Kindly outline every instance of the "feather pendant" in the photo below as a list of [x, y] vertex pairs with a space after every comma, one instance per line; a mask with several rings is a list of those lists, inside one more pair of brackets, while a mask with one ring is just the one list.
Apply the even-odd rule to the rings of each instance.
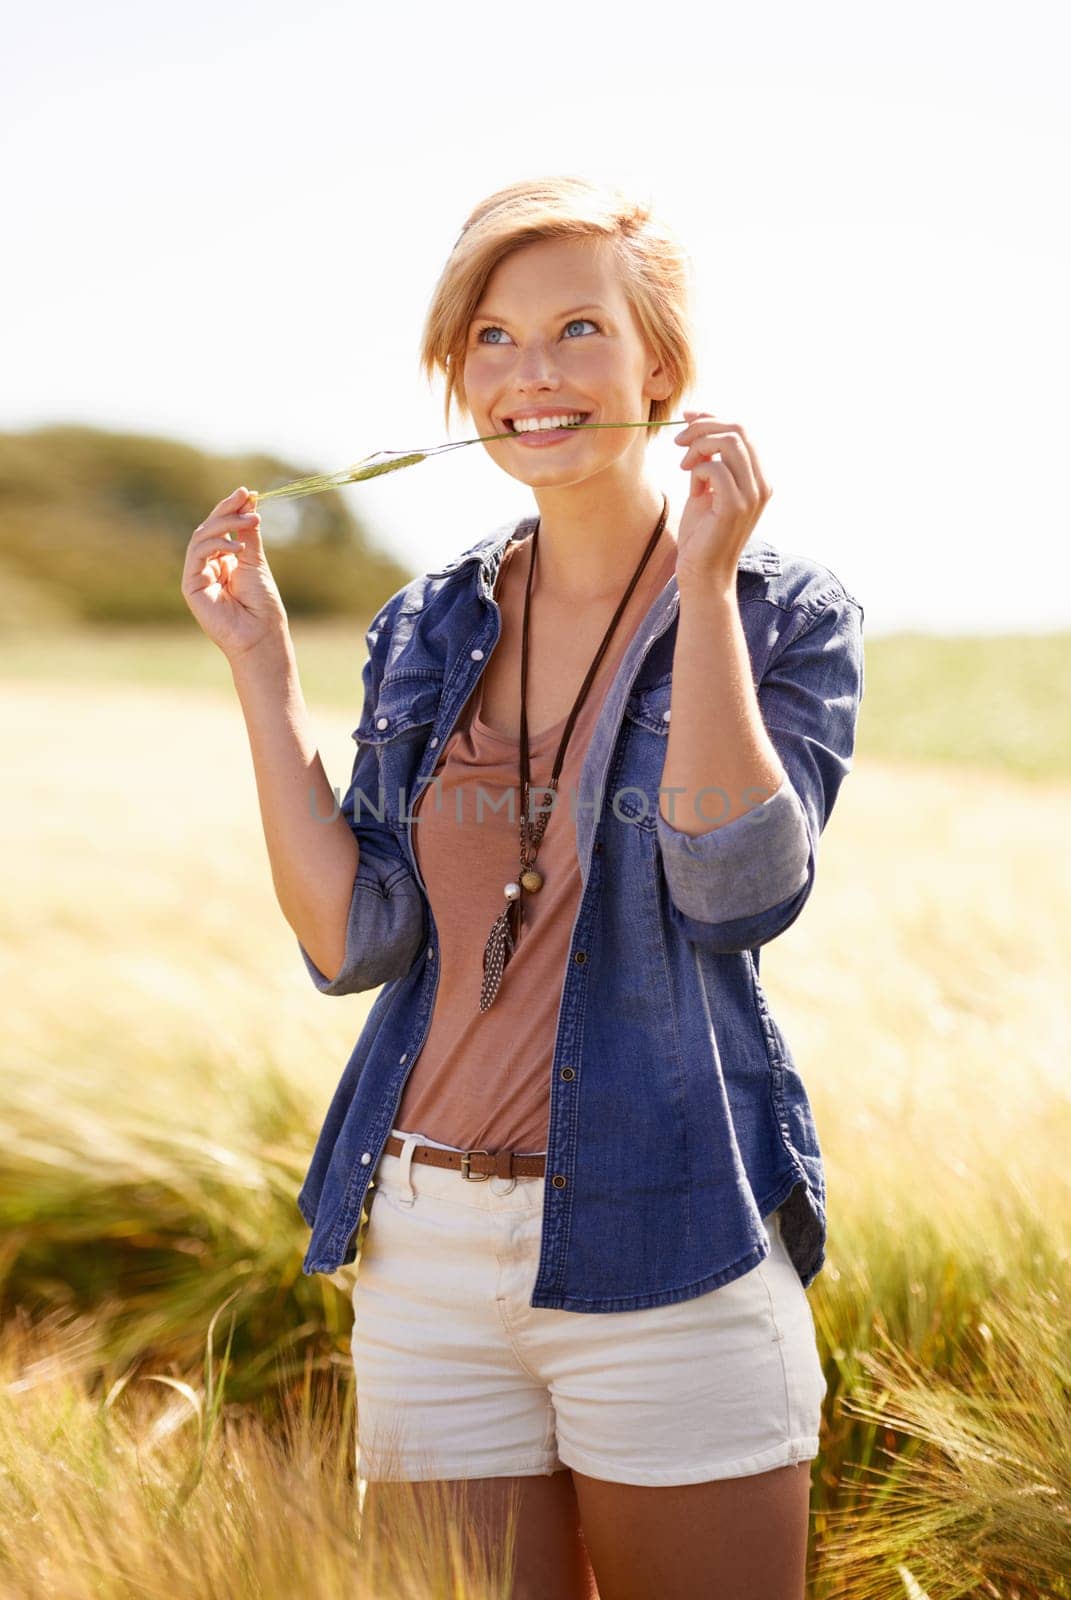
[[506, 905], [493, 925], [485, 947], [483, 961], [484, 977], [481, 985], [480, 1002], [481, 1013], [489, 1009], [498, 992], [504, 970], [516, 947], [520, 901], [514, 900]]

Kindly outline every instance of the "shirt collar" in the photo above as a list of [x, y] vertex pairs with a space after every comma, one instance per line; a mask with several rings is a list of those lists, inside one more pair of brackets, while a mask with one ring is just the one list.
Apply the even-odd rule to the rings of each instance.
[[[489, 595], [493, 590], [496, 575], [504, 552], [511, 539], [525, 537], [535, 528], [536, 518], [529, 517], [505, 523], [442, 567], [429, 572], [428, 576], [446, 576], [471, 562], [479, 562], [484, 593]], [[743, 550], [738, 560], [738, 572], [774, 576], [782, 574], [781, 554], [767, 539], [751, 539]]]

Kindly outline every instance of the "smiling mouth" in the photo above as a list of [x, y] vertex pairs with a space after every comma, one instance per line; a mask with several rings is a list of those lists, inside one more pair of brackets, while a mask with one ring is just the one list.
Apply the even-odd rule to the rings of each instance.
[[543, 427], [535, 428], [517, 429], [513, 418], [507, 417], [503, 419], [508, 431], [512, 433], [522, 433], [563, 431], [578, 428], [588, 421], [592, 413], [574, 413], [582, 418], [579, 423], [571, 422], [560, 425], [556, 428], [549, 428]]

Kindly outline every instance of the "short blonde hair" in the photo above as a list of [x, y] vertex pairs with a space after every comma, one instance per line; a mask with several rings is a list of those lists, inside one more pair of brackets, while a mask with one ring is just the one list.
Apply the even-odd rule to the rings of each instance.
[[[430, 383], [437, 371], [445, 374], [445, 420], [448, 429], [453, 403], [468, 414], [463, 373], [469, 326], [489, 278], [500, 261], [520, 247], [540, 239], [589, 237], [609, 239], [620, 263], [625, 293], [645, 339], [670, 378], [671, 391], [664, 399], [652, 401], [648, 420], [653, 423], [669, 420], [682, 397], [695, 386], [694, 333], [691, 314], [692, 260], [668, 227], [654, 216], [650, 205], [614, 186], [594, 183], [582, 178], [564, 176], [518, 181], [484, 199], [471, 212], [435, 286], [422, 333], [420, 367]], [[656, 431], [653, 427], [646, 432], [648, 442]]]

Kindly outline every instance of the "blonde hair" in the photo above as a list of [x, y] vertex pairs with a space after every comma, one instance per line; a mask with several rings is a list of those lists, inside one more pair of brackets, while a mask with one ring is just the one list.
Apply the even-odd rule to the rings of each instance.
[[[419, 365], [430, 383], [438, 371], [445, 375], [445, 420], [448, 429], [454, 402], [464, 414], [469, 411], [462, 377], [469, 326], [491, 273], [504, 258], [523, 245], [549, 238], [598, 238], [610, 240], [620, 266], [625, 293], [643, 335], [670, 380], [671, 393], [650, 403], [649, 422], [669, 420], [682, 397], [696, 385], [694, 338], [690, 304], [692, 260], [668, 227], [654, 216], [651, 206], [616, 187], [563, 176], [519, 181], [482, 200], [470, 214], [433, 291], [422, 335]], [[652, 428], [645, 435], [648, 442], [656, 430]]]

